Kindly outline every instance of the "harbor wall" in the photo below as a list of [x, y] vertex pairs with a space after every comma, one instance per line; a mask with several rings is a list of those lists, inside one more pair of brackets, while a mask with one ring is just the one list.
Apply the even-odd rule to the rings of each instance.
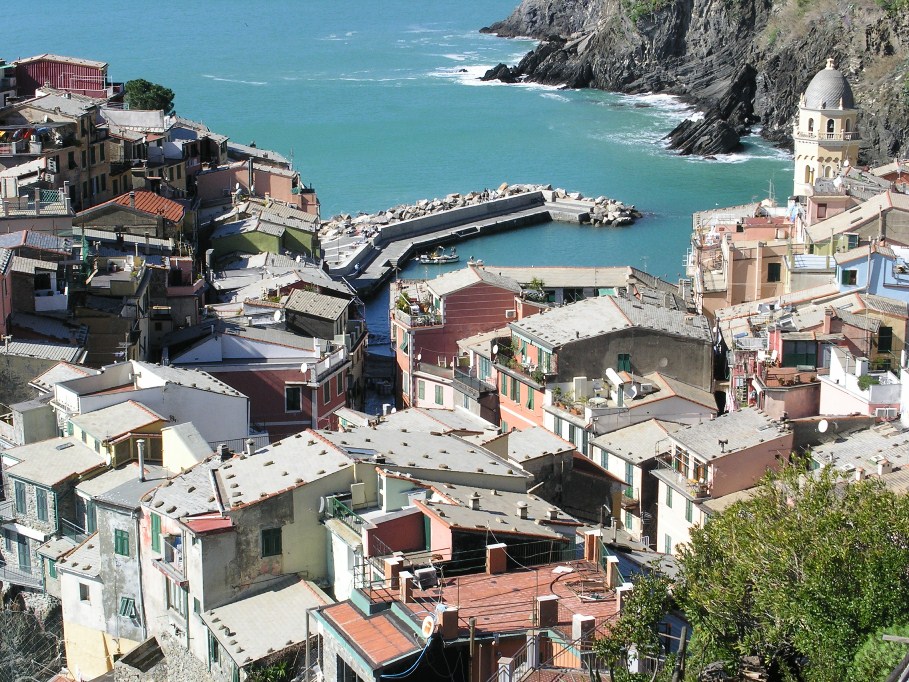
[[390, 242], [411, 238], [439, 229], [445, 229], [466, 223], [541, 206], [545, 203], [542, 192], [534, 191], [441, 212], [410, 220], [388, 225], [382, 228], [374, 239], [376, 246], [380, 247]]

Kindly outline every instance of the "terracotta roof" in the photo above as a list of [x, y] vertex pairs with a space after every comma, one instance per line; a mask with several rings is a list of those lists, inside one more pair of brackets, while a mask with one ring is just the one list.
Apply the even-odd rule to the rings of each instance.
[[[165, 219], [173, 223], [178, 223], [182, 221], [186, 210], [181, 204], [146, 190], [135, 190], [135, 209], [153, 215], [157, 215], [162, 212]], [[130, 207], [130, 193], [124, 193], [102, 205], [116, 204], [126, 207]]]
[[415, 653], [420, 650], [412, 638], [394, 623], [393, 617], [387, 610], [371, 616], [363, 615], [347, 601], [327, 607], [318, 613], [344, 636], [347, 642], [355, 647], [371, 664], [374, 669], [403, 656]]

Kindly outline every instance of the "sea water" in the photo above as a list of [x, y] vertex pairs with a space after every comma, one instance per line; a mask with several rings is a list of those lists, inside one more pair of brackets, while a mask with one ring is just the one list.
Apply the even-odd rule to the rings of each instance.
[[[0, 56], [8, 60], [49, 52], [107, 61], [112, 81], [144, 78], [175, 90], [177, 114], [203, 122], [238, 142], [273, 149], [291, 158], [304, 181], [317, 189], [324, 218], [337, 213], [375, 212], [398, 204], [512, 183], [547, 183], [591, 196], [603, 195], [636, 205], [646, 216], [629, 228], [600, 228], [547, 224], [484, 237], [459, 245], [460, 253], [483, 259], [488, 265], [635, 265], [674, 282], [681, 274], [694, 211], [764, 199], [771, 188], [783, 201], [792, 189], [792, 160], [754, 136], [747, 138], [742, 152], [712, 160], [679, 156], [667, 150], [662, 138], [680, 121], [694, 113], [677, 99], [662, 95], [626, 96], [596, 91], [480, 82], [477, 77], [497, 62], [514, 63], [536, 43], [480, 34], [478, 29], [510, 14], [516, 0], [337, 2], [326, 0], [291, 2], [220, 0], [216, 3], [159, 2], [152, 7], [144, 3], [96, 2], [81, 8], [61, 0], [42, 3], [40, 15], [5, 33]], [[368, 305], [368, 321], [375, 340], [387, 338], [387, 295], [384, 290]], [[434, 276], [445, 269], [411, 264], [402, 277]]]

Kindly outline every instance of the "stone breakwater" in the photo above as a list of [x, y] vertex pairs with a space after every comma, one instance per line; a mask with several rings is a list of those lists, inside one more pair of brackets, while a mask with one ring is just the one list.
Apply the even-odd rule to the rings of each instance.
[[386, 225], [431, 215], [442, 212], [535, 191], [542, 191], [551, 195], [552, 200], [569, 201], [588, 204], [587, 217], [583, 223], [599, 226], [627, 226], [643, 215], [632, 205], [626, 205], [620, 201], [602, 196], [587, 198], [579, 192], [570, 192], [559, 188], [553, 189], [551, 185], [510, 184], [504, 183], [494, 190], [486, 189], [465, 194], [453, 193], [443, 198], [423, 199], [411, 205], [399, 205], [374, 214], [338, 214], [321, 223], [320, 231], [323, 237], [340, 233], [372, 235]]

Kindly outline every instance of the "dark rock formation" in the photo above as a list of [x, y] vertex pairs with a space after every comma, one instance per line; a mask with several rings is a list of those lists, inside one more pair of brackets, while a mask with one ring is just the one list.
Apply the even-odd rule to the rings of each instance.
[[[863, 138], [862, 161], [869, 162], [891, 160], [896, 155], [909, 155], [909, 12], [888, 12], [869, 0], [630, 0], [592, 4], [583, 0], [523, 0], [510, 17], [483, 30], [505, 36], [530, 36], [543, 41], [515, 67], [494, 69], [504, 78], [632, 93], [659, 92], [679, 95], [706, 113], [703, 120], [674, 132], [673, 136], [700, 139], [709, 134], [719, 135], [718, 148], [729, 147], [730, 129], [741, 135], [758, 123], [765, 138], [784, 146], [791, 146], [791, 125], [801, 93], [830, 56], [851, 82], [861, 113], [859, 128]], [[714, 144], [693, 146], [690, 153], [703, 153]]]
[[678, 150], [681, 155], [688, 155], [692, 154], [706, 156], [729, 153], [737, 150], [741, 147], [740, 138], [734, 127], [720, 118], [716, 112], [712, 112], [699, 121], [690, 119], [684, 121], [671, 132], [667, 137], [670, 141], [669, 148]]

